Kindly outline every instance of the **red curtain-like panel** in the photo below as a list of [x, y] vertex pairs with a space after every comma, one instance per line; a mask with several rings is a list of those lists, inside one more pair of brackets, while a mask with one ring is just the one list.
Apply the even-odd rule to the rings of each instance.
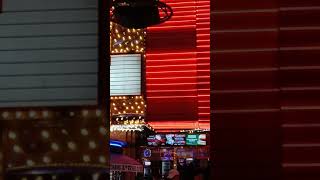
[[153, 27], [147, 28], [146, 73], [146, 91], [148, 107], [147, 112], [147, 118], [149, 123], [157, 130], [176, 130], [202, 128], [209, 129], [210, 117], [210, 39], [210, 0], [166, 0], [165, 2], [173, 8], [174, 14], [170, 20], [160, 25]]
[[275, 180], [279, 178], [280, 172], [281, 139], [280, 132], [279, 76], [278, 71], [279, 67], [278, 62], [278, 4], [277, 0], [260, 1], [258, 0], [217, 0], [212, 3], [211, 13], [212, 25], [211, 35], [212, 39], [211, 57], [212, 59], [211, 70], [212, 81], [211, 85], [212, 117], [213, 121], [211, 131], [213, 132], [212, 139], [212, 162], [213, 166], [212, 177], [218, 180], [232, 180], [236, 179], [253, 180]]
[[212, 21], [212, 52], [211, 56], [213, 63], [211, 67], [213, 84], [212, 89], [212, 116], [214, 120], [212, 125], [214, 133], [212, 151], [213, 157], [213, 177], [224, 180], [239, 179], [258, 179], [313, 180], [320, 179], [320, 125], [319, 121], [320, 111], [320, 63], [319, 59], [320, 53], [320, 20], [320, 1], [314, 0], [299, 1], [295, 0], [270, 0], [266, 1], [254, 0], [216, 0], [212, 5], [211, 11]]

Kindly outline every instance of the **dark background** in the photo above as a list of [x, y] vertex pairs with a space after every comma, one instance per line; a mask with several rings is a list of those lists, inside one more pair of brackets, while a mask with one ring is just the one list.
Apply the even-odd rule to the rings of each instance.
[[213, 135], [211, 152], [213, 164], [212, 178], [219, 180], [239, 179], [250, 180], [272, 180], [276, 179], [295, 180], [313, 180], [320, 179], [320, 125], [319, 121], [320, 111], [320, 62], [319, 58], [320, 52], [320, 1], [316, 0], [217, 0], [211, 2], [211, 49], [212, 105], [211, 127]]

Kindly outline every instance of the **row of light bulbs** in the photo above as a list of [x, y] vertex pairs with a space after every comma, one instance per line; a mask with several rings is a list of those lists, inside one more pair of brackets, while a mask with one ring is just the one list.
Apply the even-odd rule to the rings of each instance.
[[[8, 138], [12, 140], [17, 140], [18, 135], [17, 134], [15, 131], [9, 131], [8, 134]], [[42, 130], [40, 134], [41, 134], [41, 137], [45, 139], [49, 139], [51, 135], [50, 135], [49, 131], [45, 130]], [[107, 135], [107, 129], [105, 127], [101, 126], [100, 128], [99, 126], [99, 133], [104, 136]], [[80, 129], [80, 134], [83, 136], [88, 136], [89, 134], [89, 130], [85, 128], [81, 128], [83, 129]], [[65, 129], [61, 129], [61, 133], [65, 135], [69, 135], [68, 131]]]
[[[32, 119], [43, 118], [45, 119], [50, 118], [52, 117], [54, 113], [53, 111], [43, 110], [41, 111], [31, 110], [29, 111], [15, 111], [13, 112], [9, 111], [5, 111], [1, 113], [1, 118], [4, 119], [21, 119], [28, 118]], [[97, 117], [101, 117], [101, 110], [86, 110], [86, 109], [81, 111], [81, 116], [86, 117], [91, 116], [93, 115]], [[71, 111], [70, 110], [69, 114], [70, 117], [77, 116], [75, 115], [79, 112]]]
[[139, 99], [143, 99], [143, 96], [133, 96], [129, 97], [125, 96], [111, 96], [110, 98], [111, 100], [116, 99], [131, 99], [129, 98], [134, 99], [132, 98]]
[[144, 29], [129, 29], [121, 26], [115, 23], [110, 22], [110, 27], [111, 32], [110, 37], [111, 35], [110, 42], [110, 49], [111, 53], [132, 53], [130, 52], [143, 53], [145, 50], [145, 44], [144, 42], [146, 33]]
[[[19, 180], [42, 180], [47, 179], [47, 177], [45, 178], [41, 176], [36, 176], [34, 177], [21, 177], [21, 179]], [[99, 178], [99, 174], [93, 174], [92, 176], [92, 180], [98, 180]], [[51, 178], [51, 180], [57, 180], [59, 179], [57, 175], [52, 175]], [[69, 180], [81, 180], [81, 177], [80, 176], [76, 176], [72, 179]]]
[[[52, 161], [52, 160], [53, 159], [48, 156], [43, 156], [42, 161], [40, 164], [44, 163], [45, 164], [55, 164]], [[92, 162], [92, 157], [90, 155], [86, 155], [86, 154], [82, 156], [82, 160], [84, 163], [88, 163]], [[37, 164], [34, 160], [30, 159], [27, 159], [25, 163], [25, 165], [30, 167], [31, 166], [35, 166]], [[105, 164], [106, 163], [106, 159], [104, 155], [103, 157], [102, 155], [98, 157], [98, 162], [102, 164]], [[7, 166], [10, 168], [13, 166], [11, 164]]]

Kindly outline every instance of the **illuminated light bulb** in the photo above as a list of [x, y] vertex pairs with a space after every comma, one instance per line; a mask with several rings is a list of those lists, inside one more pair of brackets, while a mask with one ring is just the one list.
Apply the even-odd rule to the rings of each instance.
[[124, 42], [126, 40], [127, 39], [123, 36], [122, 38]]
[[43, 162], [47, 164], [51, 162], [51, 159], [49, 157], [45, 156], [43, 158]]
[[49, 132], [45, 130], [44, 129], [41, 133], [41, 136], [46, 139], [48, 139], [50, 135], [49, 136]]
[[42, 115], [45, 119], [46, 118], [49, 116], [49, 112], [47, 111], [42, 111]]
[[118, 53], [119, 52], [118, 49], [116, 49], [114, 50]]
[[36, 112], [34, 111], [30, 111], [29, 113], [29, 117], [32, 118], [34, 118], [36, 116]]
[[124, 97], [123, 95], [123, 99], [126, 99], [125, 95]]
[[138, 105], [138, 102], [135, 102], [136, 105]]
[[9, 112], [3, 112], [2, 115], [3, 119], [4, 117], [5, 119], [9, 117]]
[[140, 105], [139, 107], [138, 105], [138, 109], [141, 109]]
[[89, 144], [89, 148], [91, 149], [95, 149], [96, 147], [96, 143], [94, 141], [90, 141]]
[[69, 149], [71, 150], [75, 150], [76, 148], [76, 144], [73, 142], [68, 142], [68, 144], [67, 144]]
[[9, 138], [13, 140], [16, 139], [17, 136], [15, 132], [11, 131], [10, 131], [8, 135]]
[[98, 180], [100, 175], [96, 173], [92, 175], [92, 180]]
[[90, 160], [91, 160], [89, 155], [84, 155], [83, 157], [83, 161], [86, 162], [90, 162]]
[[118, 97], [115, 97], [115, 99], [118, 99]]
[[89, 113], [89, 111], [87, 110], [83, 110], [82, 113], [83, 116], [87, 116]]
[[68, 135], [68, 134], [67, 130], [63, 129], [61, 130], [62, 134]]
[[134, 44], [133, 43], [129, 44], [132, 46], [130, 47], [134, 47]]
[[118, 114], [121, 114], [119, 111]]
[[136, 32], [136, 30], [134, 29], [131, 31]]
[[139, 111], [136, 111], [136, 113], [139, 113]]
[[123, 111], [124, 115], [126, 112], [127, 111]]
[[114, 99], [114, 97], [111, 97], [111, 99]]
[[143, 100], [142, 102], [141, 100], [141, 104], [144, 104]]
[[22, 112], [18, 111], [16, 113], [16, 118], [18, 119], [22, 117]]
[[123, 117], [121, 117], [121, 120], [123, 120]]
[[59, 147], [57, 143], [51, 143], [51, 149], [55, 151], [58, 151], [59, 149]]
[[76, 115], [75, 114], [74, 112], [70, 112], [69, 114], [71, 117]]
[[105, 135], [107, 135], [107, 130], [105, 129], [106, 128], [101, 126], [99, 129], [100, 134]]
[[112, 53], [116, 52], [112, 50]]
[[120, 99], [122, 99], [121, 95], [119, 98]]
[[126, 50], [129, 50], [128, 46], [127, 48], [126, 46]]
[[144, 112], [145, 111], [141, 111], [142, 115]]
[[128, 36], [129, 40], [133, 39], [131, 37], [131, 36]]
[[142, 40], [143, 40], [142, 36], [140, 36], [139, 39]]
[[14, 144], [13, 151], [16, 153], [21, 153], [22, 151], [23, 150], [19, 147], [21, 146], [15, 145]]
[[117, 42], [116, 38], [115, 40], [114, 38], [114, 42]]
[[117, 110], [116, 106], [114, 109], [115, 110]]
[[102, 113], [101, 110], [96, 110], [96, 116], [100, 117]]
[[102, 163], [106, 163], [106, 158], [104, 156], [100, 156], [99, 158], [99, 162]]
[[127, 105], [125, 104], [127, 103], [123, 103], [123, 106]]
[[130, 107], [126, 107], [127, 111], [129, 108]]
[[132, 107], [131, 105], [131, 109], [134, 109], [133, 105]]
[[117, 34], [117, 37], [120, 38], [121, 37], [120, 34]]
[[136, 42], [134, 43], [139, 44], [139, 41], [137, 40], [134, 41]]
[[131, 32], [130, 29], [128, 29], [126, 30], [130, 33]]
[[26, 162], [28, 166], [33, 166], [35, 163], [31, 160], [27, 160], [27, 162]]
[[119, 44], [119, 47], [122, 47], [122, 44]]
[[115, 29], [115, 32], [118, 33], [119, 32], [118, 29]]
[[81, 133], [83, 136], [87, 136], [89, 134], [88, 130], [84, 128], [85, 129], [81, 129]]
[[121, 49], [120, 52], [123, 52], [123, 49]]

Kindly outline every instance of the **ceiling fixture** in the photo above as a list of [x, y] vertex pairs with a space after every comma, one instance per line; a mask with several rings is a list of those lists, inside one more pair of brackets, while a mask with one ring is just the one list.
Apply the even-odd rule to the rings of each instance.
[[132, 28], [139, 29], [163, 23], [171, 18], [173, 14], [172, 8], [165, 3], [158, 0], [114, 0], [112, 6], [112, 12], [111, 21], [121, 25], [127, 28]]

